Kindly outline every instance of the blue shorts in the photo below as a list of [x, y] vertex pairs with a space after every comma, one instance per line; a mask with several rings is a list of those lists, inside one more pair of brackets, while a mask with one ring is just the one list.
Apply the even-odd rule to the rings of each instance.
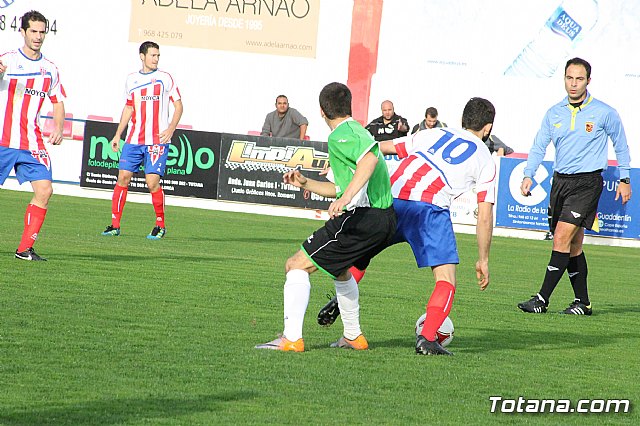
[[[143, 169], [146, 174], [155, 174], [163, 176], [165, 171], [169, 150], [169, 144], [143, 145], [136, 145], [127, 143], [123, 146], [118, 169], [130, 171], [135, 173]], [[141, 168], [144, 162], [144, 168]]]
[[52, 174], [50, 158], [48, 153], [45, 149], [37, 151], [21, 150], [13, 148], [0, 147], [0, 185], [4, 183], [13, 168], [19, 183], [30, 182], [40, 180], [52, 180]]
[[397, 217], [397, 224], [396, 233], [393, 239], [393, 244], [407, 242], [412, 248], [418, 267], [436, 266], [444, 264], [458, 264], [459, 260], [456, 242], [449, 210], [425, 202], [394, 199], [394, 207]]

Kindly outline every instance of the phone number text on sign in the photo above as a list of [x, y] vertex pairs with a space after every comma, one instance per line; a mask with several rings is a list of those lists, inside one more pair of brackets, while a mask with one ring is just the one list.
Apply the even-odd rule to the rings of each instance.
[[137, 33], [141, 36], [150, 37], [156, 37], [162, 39], [176, 39], [178, 40], [183, 38], [183, 33], [179, 32], [159, 31], [147, 29], [143, 29], [139, 28]]

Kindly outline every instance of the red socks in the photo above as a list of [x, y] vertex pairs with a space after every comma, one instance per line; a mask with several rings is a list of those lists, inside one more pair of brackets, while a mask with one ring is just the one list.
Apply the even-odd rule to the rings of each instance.
[[455, 286], [446, 281], [437, 281], [434, 290], [428, 302], [426, 309], [427, 316], [421, 333], [428, 341], [436, 341], [436, 332], [450, 312], [454, 297], [455, 291]]
[[[120, 228], [120, 223], [126, 201], [128, 191], [128, 187], [123, 187], [116, 184], [114, 190], [112, 201], [112, 226], [115, 228]], [[164, 193], [161, 187], [159, 190], [151, 194], [152, 202], [156, 217], [156, 225], [165, 228], [164, 217]]]
[[361, 270], [357, 268], [354, 266], [352, 266], [349, 270], [354, 278], [356, 280], [355, 281], [359, 283], [365, 274], [366, 270]]
[[47, 210], [39, 207], [33, 204], [29, 204], [26, 210], [24, 220], [24, 228], [20, 244], [18, 247], [17, 251], [20, 252], [24, 251], [33, 246], [37, 238], [45, 218]]
[[120, 223], [126, 201], [128, 191], [128, 187], [123, 187], [116, 184], [114, 190], [112, 198], [112, 226], [115, 228], [120, 228]]
[[155, 211], [156, 217], [156, 225], [162, 228], [165, 228], [164, 215], [165, 217], [164, 208], [164, 193], [161, 187], [157, 192], [151, 193], [152, 199], [152, 203]]

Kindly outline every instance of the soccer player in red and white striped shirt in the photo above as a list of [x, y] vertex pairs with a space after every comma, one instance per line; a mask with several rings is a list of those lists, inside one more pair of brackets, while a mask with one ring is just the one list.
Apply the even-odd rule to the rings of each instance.
[[0, 185], [2, 185], [13, 168], [20, 184], [27, 181], [31, 182], [34, 194], [26, 209], [23, 234], [15, 255], [19, 259], [34, 261], [46, 260], [34, 252], [33, 246], [43, 224], [47, 210], [48, 203], [53, 191], [50, 158], [44, 144], [45, 140], [39, 126], [39, 114], [45, 99], [49, 98], [52, 105], [55, 127], [49, 137], [48, 142], [54, 145], [61, 144], [65, 113], [63, 101], [66, 97], [59, 75], [57, 67], [40, 53], [47, 31], [47, 19], [38, 11], [28, 11], [21, 19], [20, 32], [24, 39], [24, 47], [0, 55], [0, 119], [4, 123], [0, 132]]
[[[179, 90], [171, 74], [157, 69], [160, 56], [159, 45], [154, 42], [146, 41], [138, 48], [142, 66], [141, 70], [131, 74], [127, 78], [125, 87], [126, 93], [126, 101], [116, 133], [111, 141], [112, 149], [117, 152], [120, 146], [120, 138], [125, 128], [129, 125], [119, 164], [119, 173], [112, 199], [112, 222], [101, 235], [108, 236], [118, 236], [120, 232], [120, 223], [126, 199], [128, 186], [134, 173], [144, 167], [146, 182], [150, 192], [156, 216], [156, 225], [146, 238], [154, 240], [162, 239], [166, 232], [164, 216], [164, 193], [160, 184], [160, 180], [164, 174], [172, 136], [182, 115], [183, 107]], [[174, 111], [169, 123], [169, 109], [171, 101]]]

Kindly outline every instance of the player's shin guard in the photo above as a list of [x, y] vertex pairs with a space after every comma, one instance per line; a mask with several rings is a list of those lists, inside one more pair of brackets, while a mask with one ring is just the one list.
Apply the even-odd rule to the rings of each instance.
[[164, 193], [162, 187], [158, 191], [151, 193], [152, 198], [152, 202], [156, 216], [156, 225], [162, 228], [165, 228], [165, 224], [164, 220], [165, 214], [165, 206]]
[[114, 188], [112, 199], [112, 224], [113, 228], [120, 228], [120, 223], [126, 201], [128, 191], [128, 187], [124, 187], [116, 184]]
[[543, 283], [539, 293], [547, 305], [549, 304], [550, 297], [567, 268], [569, 263], [570, 254], [559, 252], [554, 250], [552, 252]]
[[569, 260], [567, 271], [573, 288], [575, 299], [579, 300], [586, 305], [590, 305], [587, 286], [587, 281], [588, 269], [584, 251], [580, 255], [572, 257]]
[[425, 338], [430, 341], [436, 341], [436, 333], [449, 313], [454, 299], [455, 289], [454, 285], [446, 281], [437, 281], [434, 290], [431, 295], [426, 308], [426, 317], [421, 334]]
[[309, 274], [303, 270], [291, 270], [286, 275], [286, 280], [284, 286], [284, 328], [283, 335], [290, 341], [294, 342], [303, 337], [302, 333], [304, 317], [308, 305], [310, 293], [310, 285]]
[[336, 295], [344, 328], [344, 337], [350, 340], [354, 340], [362, 333], [359, 321], [359, 292], [358, 285], [355, 279], [352, 276], [348, 281], [342, 281], [334, 280]]
[[33, 246], [36, 240], [46, 216], [47, 210], [30, 203], [27, 207], [24, 218], [24, 228], [20, 243], [17, 250], [18, 252], [22, 252]]
[[367, 270], [361, 270], [357, 268], [354, 266], [352, 266], [349, 270], [351, 273], [356, 282], [359, 283], [364, 276], [366, 271]]

